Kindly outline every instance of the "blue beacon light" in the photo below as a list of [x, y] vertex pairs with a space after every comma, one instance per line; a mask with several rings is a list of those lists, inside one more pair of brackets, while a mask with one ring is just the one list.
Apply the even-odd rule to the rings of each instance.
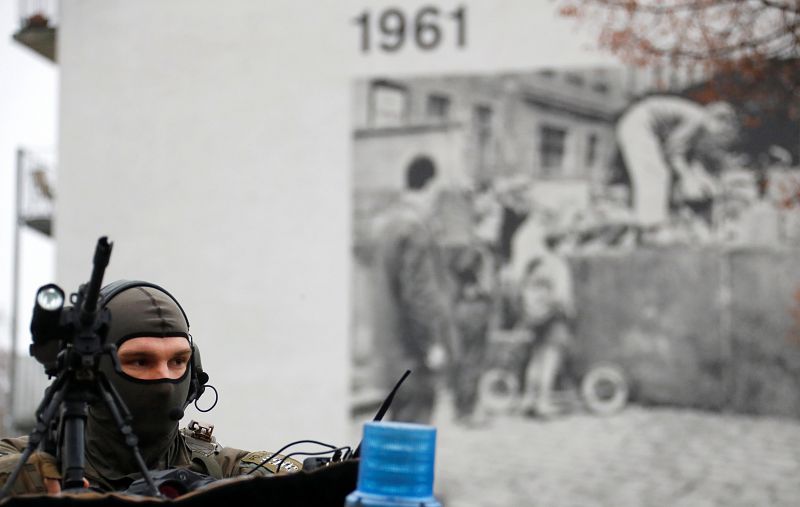
[[364, 432], [357, 489], [347, 497], [345, 507], [442, 507], [433, 495], [433, 488], [436, 435], [436, 429], [431, 426], [410, 423], [388, 422], [369, 422], [364, 425]]

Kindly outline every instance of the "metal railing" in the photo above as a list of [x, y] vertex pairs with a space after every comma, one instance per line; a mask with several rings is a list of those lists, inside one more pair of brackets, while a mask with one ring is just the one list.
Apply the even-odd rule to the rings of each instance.
[[18, 156], [18, 217], [20, 224], [32, 227], [49, 236], [54, 208], [56, 174], [55, 151], [51, 149], [40, 149], [18, 148]]

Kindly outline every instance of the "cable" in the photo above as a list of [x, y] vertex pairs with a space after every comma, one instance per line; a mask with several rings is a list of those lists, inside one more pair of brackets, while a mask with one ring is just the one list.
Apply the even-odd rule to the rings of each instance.
[[214, 391], [215, 395], [215, 400], [213, 404], [209, 408], [205, 409], [200, 408], [197, 403], [200, 398], [194, 399], [194, 405], [197, 410], [204, 413], [211, 411], [215, 407], [218, 402], [219, 398], [218, 392], [214, 386], [206, 383], [205, 388], [209, 388]]
[[345, 449], [350, 450], [352, 449], [348, 446], [338, 448], [325, 451], [317, 452], [313, 453], [307, 452], [296, 452], [288, 454], [278, 463], [277, 468], [277, 474], [280, 470], [285, 460], [293, 456], [299, 455], [306, 456], [318, 456], [328, 454], [333, 452], [341, 451]]
[[285, 445], [277, 451], [260, 462], [254, 469], [247, 473], [247, 475], [253, 474], [255, 472], [276, 456], [287, 449], [295, 445], [305, 443], [309, 443], [324, 446], [322, 447], [327, 447], [332, 450], [336, 450], [338, 448], [336, 446], [322, 442], [314, 440], [298, 440]]

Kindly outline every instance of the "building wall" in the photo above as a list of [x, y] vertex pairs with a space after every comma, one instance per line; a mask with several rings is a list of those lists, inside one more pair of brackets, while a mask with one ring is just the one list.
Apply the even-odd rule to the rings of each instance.
[[[51, 166], [57, 140], [58, 81], [59, 77], [58, 66], [12, 39], [12, 34], [19, 29], [19, 17], [28, 13], [18, 12], [21, 2], [0, 2], [0, 126], [0, 289], [0, 348], [3, 352], [0, 386], [0, 425], [4, 434], [16, 434], [24, 429], [14, 424], [29, 421], [31, 414], [49, 381], [38, 364], [25, 368], [33, 360], [27, 356], [30, 339], [29, 326], [36, 289], [53, 279], [55, 268], [55, 245], [53, 239], [29, 227], [20, 227], [18, 265], [14, 266], [14, 229], [17, 225], [16, 212], [16, 178], [19, 148], [47, 156], [44, 160]], [[16, 317], [16, 339], [18, 358], [14, 382], [10, 378], [10, 358], [6, 355], [12, 343], [12, 321]], [[13, 286], [14, 269], [18, 270], [18, 291], [14, 295]], [[13, 408], [9, 407], [7, 395], [12, 386], [15, 392], [11, 401]], [[13, 311], [14, 297], [17, 301], [16, 316]], [[49, 6], [39, 5], [40, 10]]]
[[[18, 2], [1, 2], [0, 8], [0, 72], [3, 76], [0, 88], [0, 288], [0, 347], [9, 348], [11, 341], [13, 258], [15, 217], [17, 150], [23, 148], [53, 152], [57, 141], [58, 69], [54, 64], [12, 39], [13, 33], [19, 29]], [[19, 308], [17, 318], [19, 323], [17, 337], [21, 352], [26, 353], [29, 339], [28, 326], [35, 289], [52, 277], [55, 261], [54, 245], [51, 240], [32, 230], [23, 228], [21, 235], [21, 252]]]
[[731, 315], [730, 316], [732, 368], [736, 371], [730, 403], [735, 410], [750, 413], [767, 413], [800, 418], [800, 269], [800, 253], [796, 248], [779, 250], [755, 249], [734, 251], [730, 256]]
[[[116, 242], [107, 278], [146, 278], [166, 285], [184, 303], [213, 384], [220, 390], [220, 403], [212, 413], [195, 417], [215, 423], [220, 441], [229, 445], [267, 448], [308, 436], [341, 443], [347, 434], [351, 224], [351, 147], [352, 137], [351, 88], [356, 79], [374, 76], [493, 72], [561, 65], [603, 64], [613, 60], [586, 49], [589, 36], [577, 35], [569, 21], [556, 17], [553, 4], [524, 0], [470, 3], [470, 15], [476, 22], [468, 51], [443, 46], [435, 55], [411, 48], [391, 55], [359, 52], [356, 28], [350, 20], [365, 9], [363, 1], [317, 2], [311, 11], [307, 3], [287, 1], [143, 0], [71, 0], [62, 4], [59, 32], [59, 63], [61, 70], [60, 173], [56, 231], [58, 281], [73, 289], [89, 275], [92, 248], [98, 236], [107, 234]], [[530, 50], [558, 46], [559, 52]]]
[[578, 361], [584, 371], [590, 364], [611, 361], [624, 367], [632, 382], [635, 398], [641, 402], [729, 410], [746, 413], [800, 417], [800, 339], [800, 325], [798, 321], [800, 274], [797, 249], [739, 249], [701, 248], [695, 249], [657, 248], [628, 253], [578, 257], [572, 261], [576, 284]]
[[621, 364], [632, 378], [637, 397], [644, 401], [710, 408], [720, 408], [725, 404], [727, 379], [721, 373], [729, 371], [730, 357], [728, 337], [720, 325], [723, 310], [720, 306], [721, 274], [721, 260], [718, 251], [676, 247], [663, 249], [644, 249], [629, 253], [584, 257], [573, 261], [578, 316], [576, 332], [584, 364], [609, 361]]
[[[108, 235], [115, 245], [106, 279], [145, 279], [164, 285], [180, 300], [190, 318], [192, 334], [202, 350], [203, 363], [220, 395], [219, 405], [208, 415], [188, 409], [184, 424], [191, 418], [214, 422], [221, 443], [241, 448], [272, 449], [303, 437], [343, 443], [347, 433], [347, 264], [349, 215], [346, 162], [349, 150], [346, 82], [332, 62], [296, 66], [295, 58], [311, 58], [319, 49], [318, 27], [312, 22], [295, 26], [290, 36], [306, 42], [283, 52], [288, 34], [277, 28], [282, 17], [303, 18], [290, 3], [182, 1], [170, 2], [85, 1], [65, 2], [60, 30], [61, 100], [61, 169], [56, 234], [59, 245], [58, 280], [72, 291], [89, 277], [93, 247], [99, 235]], [[332, 76], [333, 83], [319, 80], [319, 74]], [[214, 399], [203, 399], [200, 405], [208, 407]]]

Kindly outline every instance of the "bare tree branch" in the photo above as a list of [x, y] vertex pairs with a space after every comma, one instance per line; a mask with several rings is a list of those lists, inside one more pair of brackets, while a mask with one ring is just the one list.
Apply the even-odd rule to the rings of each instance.
[[[712, 7], [716, 7], [728, 5], [738, 5], [748, 0], [692, 0], [677, 2], [672, 5], [659, 5], [649, 4], [636, 0], [594, 0], [594, 3], [599, 4], [614, 9], [618, 9], [627, 11], [631, 13], [637, 12], [658, 15], [666, 15], [679, 13], [683, 11], [702, 11]], [[770, 2], [770, 0], [758, 0], [762, 2]]]
[[782, 11], [789, 13], [800, 14], [800, 2], [796, 1], [792, 4], [791, 0], [787, 2], [781, 2], [774, 0], [759, 0], [760, 3], [765, 7]]

